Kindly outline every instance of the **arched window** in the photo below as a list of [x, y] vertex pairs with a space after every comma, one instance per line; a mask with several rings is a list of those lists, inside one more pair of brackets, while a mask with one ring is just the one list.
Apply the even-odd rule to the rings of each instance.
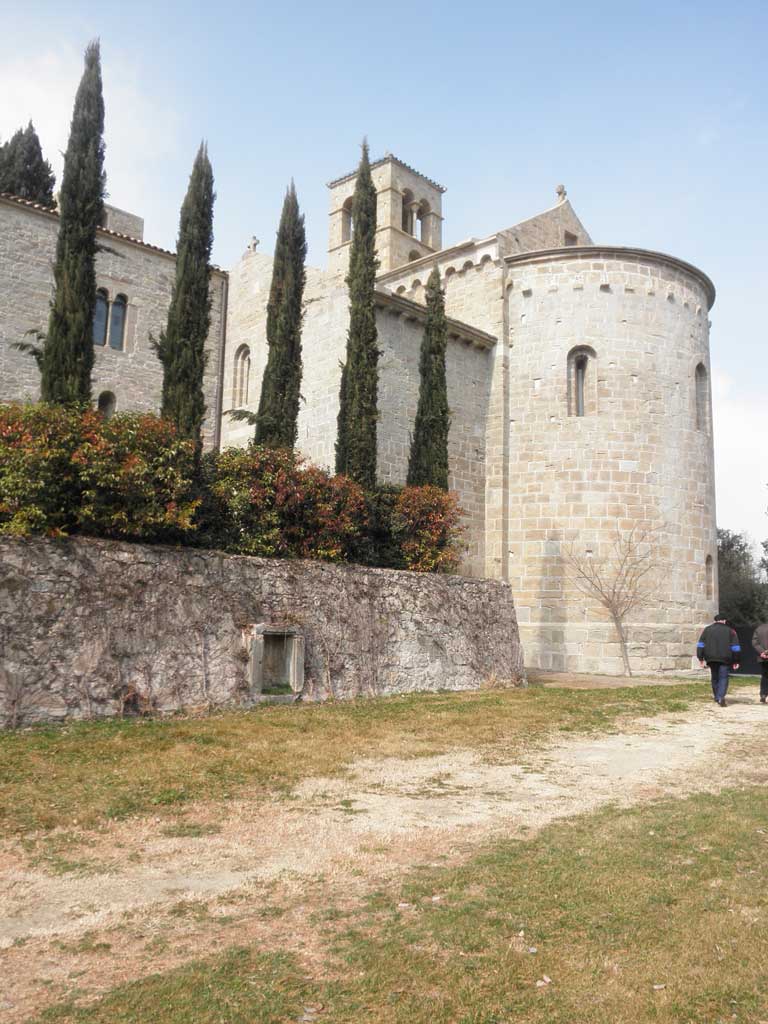
[[116, 409], [116, 396], [110, 391], [106, 391], [99, 394], [97, 406], [99, 412], [105, 419], [109, 419], [114, 413]]
[[111, 306], [109, 336], [109, 348], [116, 350], [122, 350], [124, 347], [124, 340], [127, 304], [127, 298], [123, 295], [117, 295]]
[[241, 408], [249, 403], [249, 385], [251, 361], [250, 350], [247, 345], [241, 345], [235, 355], [233, 379], [233, 408]]
[[93, 344], [99, 346], [104, 346], [106, 342], [108, 319], [108, 293], [103, 289], [99, 289], [96, 294], [96, 300], [94, 309], [93, 330]]
[[708, 376], [706, 368], [703, 363], [699, 363], [696, 367], [695, 372], [695, 417], [696, 429], [707, 432], [709, 428], [709, 395]]
[[413, 208], [414, 198], [413, 193], [408, 189], [404, 189], [402, 196], [402, 215], [401, 226], [403, 231], [411, 235], [415, 235], [414, 213]]
[[706, 596], [707, 600], [713, 600], [714, 596], [714, 567], [712, 555], [707, 555], [705, 563], [706, 587]]
[[582, 417], [595, 414], [597, 410], [596, 365], [596, 354], [590, 346], [580, 346], [571, 350], [568, 356], [567, 371], [568, 413], [572, 416]]
[[344, 203], [342, 207], [342, 242], [348, 242], [352, 239], [353, 227], [352, 208], [353, 200], [350, 196]]

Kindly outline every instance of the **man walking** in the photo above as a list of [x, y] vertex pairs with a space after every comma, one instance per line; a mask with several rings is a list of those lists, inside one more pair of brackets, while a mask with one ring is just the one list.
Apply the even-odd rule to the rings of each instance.
[[722, 707], [726, 706], [725, 697], [728, 689], [729, 677], [729, 668], [738, 669], [741, 649], [736, 632], [726, 624], [726, 617], [720, 613], [716, 613], [713, 624], [706, 627], [702, 633], [697, 645], [697, 657], [703, 668], [705, 662], [710, 669], [713, 698]]
[[758, 654], [761, 664], [760, 702], [765, 704], [768, 697], [768, 622], [758, 626], [753, 634], [752, 643]]

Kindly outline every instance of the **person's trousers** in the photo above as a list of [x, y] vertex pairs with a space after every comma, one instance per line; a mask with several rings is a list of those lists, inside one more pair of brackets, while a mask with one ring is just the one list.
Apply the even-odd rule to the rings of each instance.
[[768, 697], [768, 660], [761, 660], [761, 666], [760, 697]]
[[714, 699], [719, 701], [724, 699], [728, 690], [729, 678], [729, 665], [720, 663], [710, 663], [709, 666], [711, 674], [711, 682]]

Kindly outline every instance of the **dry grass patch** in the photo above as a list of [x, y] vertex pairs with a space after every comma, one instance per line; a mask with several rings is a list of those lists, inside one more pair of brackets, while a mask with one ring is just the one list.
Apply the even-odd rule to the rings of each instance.
[[224, 801], [246, 789], [286, 795], [301, 778], [339, 773], [358, 758], [425, 756], [460, 748], [504, 744], [509, 757], [560, 732], [587, 732], [612, 729], [626, 717], [684, 710], [692, 702], [707, 699], [700, 683], [674, 687], [612, 690], [608, 702], [603, 692], [531, 688], [527, 690], [412, 695], [335, 704], [263, 708], [196, 718], [88, 722], [0, 735], [0, 826], [7, 835], [59, 828], [89, 829], [107, 821], [137, 815], [178, 816], [192, 800]]
[[38, 1020], [53, 1024], [131, 1024], [150, 1020], [159, 1024], [276, 1024], [308, 1017], [323, 1024], [356, 1024], [363, 1019], [382, 1024], [715, 1024], [755, 1024], [768, 1019], [768, 896], [762, 878], [768, 851], [768, 798], [763, 787], [663, 802], [630, 810], [609, 810], [550, 826], [531, 842], [498, 842], [458, 867], [422, 869], [411, 873], [398, 891], [383, 891], [341, 916], [325, 911], [325, 956], [318, 959], [260, 948], [232, 949], [215, 958], [120, 986], [94, 1005], [53, 1007]]

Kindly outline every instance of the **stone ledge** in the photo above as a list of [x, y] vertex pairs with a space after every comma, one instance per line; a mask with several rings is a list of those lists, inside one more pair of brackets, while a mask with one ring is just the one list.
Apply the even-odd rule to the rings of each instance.
[[600, 246], [568, 246], [558, 248], [513, 254], [504, 257], [505, 263], [510, 266], [566, 261], [591, 260], [604, 258], [613, 260], [618, 259], [630, 260], [638, 263], [642, 262], [661, 263], [696, 279], [706, 292], [709, 309], [714, 304], [716, 293], [714, 284], [705, 273], [690, 263], [661, 252], [630, 247]]

